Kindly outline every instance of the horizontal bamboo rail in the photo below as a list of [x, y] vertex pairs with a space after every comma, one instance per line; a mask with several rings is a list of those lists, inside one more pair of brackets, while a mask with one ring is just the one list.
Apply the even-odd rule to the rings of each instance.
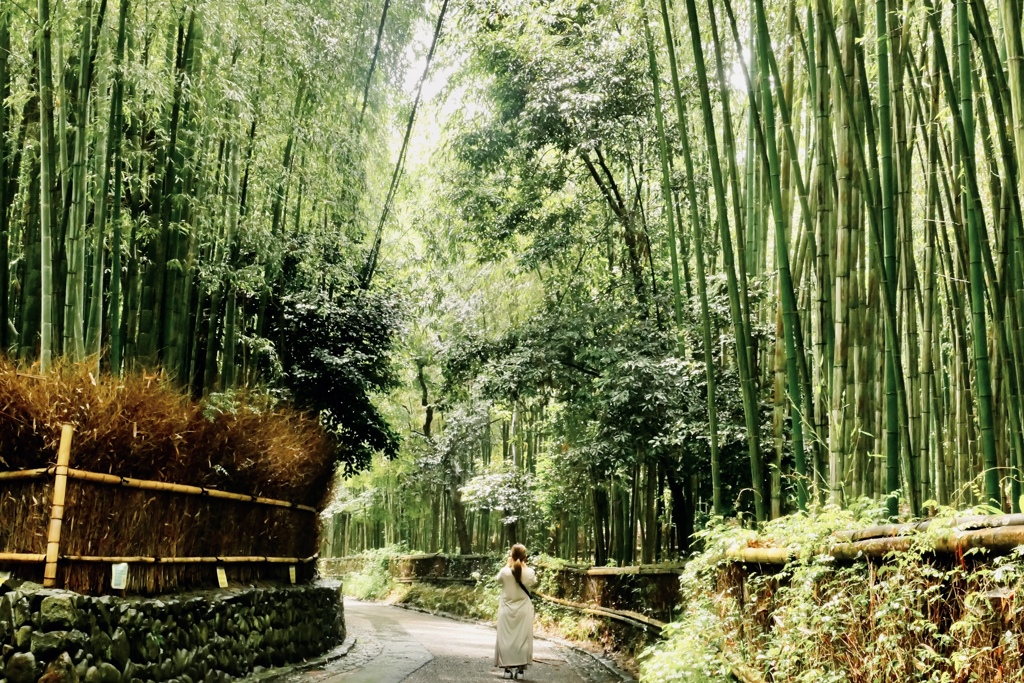
[[684, 568], [684, 564], [661, 564], [635, 565], [620, 567], [603, 567], [595, 566], [551, 564], [537, 561], [536, 566], [553, 571], [563, 571], [575, 574], [591, 576], [645, 575], [680, 575]]
[[[934, 551], [940, 553], [962, 553], [974, 548], [983, 548], [1000, 552], [1010, 551], [1024, 544], [1024, 526], [1005, 526], [966, 531], [955, 531], [930, 539], [934, 547]], [[900, 536], [869, 539], [852, 542], [835, 544], [831, 549], [831, 554], [835, 559], [852, 560], [864, 557], [881, 557], [889, 553], [909, 550], [916, 540], [914, 536]]]
[[14, 552], [0, 552], [0, 562], [8, 562], [12, 563], [16, 562], [33, 563], [40, 563], [45, 562], [46, 558], [45, 554], [18, 553]]
[[0, 481], [25, 480], [40, 479], [51, 475], [50, 468], [38, 468], [34, 469], [0, 472]]
[[258, 556], [161, 557], [151, 556], [97, 556], [75, 555], [60, 555], [61, 561], [78, 562], [151, 564], [191, 564], [214, 563], [228, 564], [251, 563], [296, 564], [313, 562], [317, 559], [316, 555], [307, 558]]
[[[66, 474], [67, 478], [101, 484], [190, 495], [200, 495], [209, 497], [299, 510], [314, 513], [319, 513], [316, 508], [283, 500], [252, 495], [233, 493], [211, 488], [132, 478], [68, 468]], [[6, 481], [29, 480], [57, 476], [57, 466], [50, 467], [0, 472], [0, 482]]]
[[[926, 541], [933, 552], [947, 554], [962, 553], [975, 548], [982, 548], [998, 552], [1008, 552], [1024, 544], [1024, 524], [1019, 523], [1024, 515], [1006, 515], [983, 518], [979, 516], [950, 521], [960, 525], [933, 531], [933, 535]], [[892, 552], [906, 552], [922, 539], [918, 530], [926, 530], [930, 527], [922, 523], [915, 525], [899, 525], [902, 535], [892, 535], [896, 524], [865, 530], [875, 534], [882, 530], [886, 535], [866, 537], [862, 539], [835, 543], [820, 551], [838, 560], [854, 560], [868, 558], [880, 558]], [[745, 563], [751, 563], [783, 565], [796, 558], [795, 550], [787, 548], [747, 548], [732, 549], [719, 558]], [[843, 534], [844, 538], [858, 538], [857, 532]]]
[[535, 592], [533, 595], [547, 602], [553, 603], [592, 615], [606, 617], [633, 625], [654, 630], [659, 634], [666, 624], [660, 621], [632, 611], [624, 611], [578, 603]]
[[[58, 555], [59, 561], [78, 562], [112, 563], [163, 564], [189, 564], [212, 563], [234, 564], [245, 563], [298, 564], [313, 562], [319, 559], [317, 555], [305, 558], [264, 556], [230, 556], [184, 557], [128, 556], [98, 556], [76, 555]], [[45, 554], [15, 553], [0, 552], [0, 563], [8, 562], [45, 563], [47, 558]]]
[[677, 575], [683, 572], [683, 565], [633, 565], [635, 566], [615, 567], [592, 567], [578, 572], [591, 576], [647, 575], [663, 575], [672, 574]]
[[729, 561], [738, 563], [784, 565], [796, 558], [796, 552], [789, 548], [745, 547], [736, 547], [710, 559], [709, 564], [715, 564], [722, 561]]
[[748, 563], [767, 564], [785, 564], [793, 560], [796, 556], [795, 552], [789, 548], [748, 547], [746, 548], [732, 549], [725, 554], [726, 558]]
[[310, 506], [297, 504], [287, 501], [251, 495], [232, 493], [210, 488], [141, 479], [91, 472], [72, 468], [67, 471], [67, 478], [95, 483], [145, 490], [161, 491], [186, 495], [199, 495], [222, 499], [300, 510], [308, 512], [317, 513], [316, 509]]
[[926, 531], [934, 527], [948, 528], [958, 530], [971, 530], [1024, 525], [1024, 514], [1007, 514], [1005, 515], [975, 515], [952, 518], [934, 518], [914, 523], [880, 525], [859, 530], [838, 531], [834, 535], [841, 542], [854, 542], [868, 539], [906, 535], [910, 533]]
[[[450, 556], [439, 552], [433, 553], [420, 553], [403, 555], [399, 555], [394, 558], [397, 561], [413, 561], [440, 558], [448, 558], [446, 559], [456, 558], [460, 560], [489, 559], [493, 557], [492, 555], [479, 554], [459, 555], [454, 555]], [[328, 558], [331, 559], [348, 559], [346, 558]]]

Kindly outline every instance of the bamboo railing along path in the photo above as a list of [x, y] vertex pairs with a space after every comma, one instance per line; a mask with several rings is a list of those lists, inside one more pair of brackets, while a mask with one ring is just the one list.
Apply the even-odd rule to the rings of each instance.
[[[974, 515], [955, 518], [935, 518], [912, 523], [880, 525], [860, 530], [837, 531], [833, 536], [834, 541], [820, 551], [834, 559], [848, 561], [871, 558], [882, 558], [892, 552], [907, 551], [920, 541], [922, 534], [929, 532], [928, 542], [935, 553], [954, 554], [977, 548], [1003, 553], [1011, 551], [1024, 544], [1024, 514], [986, 515]], [[722, 559], [751, 564], [785, 564], [797, 558], [797, 553], [794, 549], [782, 547], [739, 547], [727, 551]]]
[[618, 610], [597, 605], [576, 602], [563, 599], [537, 592], [533, 592], [533, 596], [544, 601], [591, 615], [605, 617], [647, 630], [653, 631], [656, 635], [660, 635], [667, 623], [630, 610]]
[[146, 565], [245, 564], [307, 564], [315, 561], [319, 555], [313, 554], [307, 557], [242, 554], [184, 556], [80, 554], [60, 552], [67, 544], [65, 518], [69, 482], [83, 482], [89, 484], [212, 499], [272, 508], [281, 508], [314, 515], [311, 521], [315, 525], [316, 508], [287, 501], [259, 496], [242, 494], [198, 486], [133, 478], [70, 468], [74, 427], [66, 423], [63, 427], [55, 466], [0, 472], [0, 494], [5, 484], [46, 479], [53, 479], [44, 553], [18, 552], [0, 548], [0, 563], [31, 564], [43, 564], [43, 586], [56, 587], [58, 583], [58, 564], [63, 563], [122, 563]]

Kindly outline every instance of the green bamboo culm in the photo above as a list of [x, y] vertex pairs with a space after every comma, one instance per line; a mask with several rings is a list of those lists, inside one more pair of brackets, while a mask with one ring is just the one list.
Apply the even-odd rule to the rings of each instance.
[[[883, 254], [883, 266], [886, 276], [884, 296], [891, 302], [895, 301], [896, 291], [896, 245], [892, 157], [891, 106], [888, 47], [888, 34], [886, 18], [887, 8], [886, 0], [876, 0], [877, 59], [879, 100], [878, 112], [881, 168], [880, 179], [880, 197], [882, 208]], [[896, 392], [896, 374], [894, 352], [891, 344], [887, 343], [885, 349], [884, 391], [885, 395], [885, 449], [887, 506], [890, 517], [896, 518], [899, 512], [900, 468], [900, 450], [898, 406]]]
[[[1019, 196], [1024, 197], [1024, 31], [1003, 30], [1008, 74], [1008, 88], [1010, 92], [1016, 154], [1018, 174]], [[1022, 9], [1017, 0], [1001, 0], [1000, 4], [1003, 27], [1022, 27]], [[1018, 226], [1023, 231], [1024, 226]]]
[[[640, 7], [643, 17], [646, 45], [648, 53], [650, 73], [652, 80], [655, 114], [659, 146], [659, 157], [661, 165], [661, 187], [668, 230], [672, 283], [674, 321], [678, 330], [682, 323], [681, 285], [679, 271], [679, 263], [672, 192], [672, 184], [669, 163], [669, 151], [666, 137], [661, 95], [659, 71], [645, 3], [641, 0]], [[680, 346], [683, 338], [680, 336]]]
[[693, 161], [688, 129], [688, 113], [681, 93], [671, 20], [666, 0], [660, 0], [661, 16], [667, 48], [680, 143], [683, 152], [687, 183], [687, 197], [691, 232], [693, 236], [696, 263], [698, 296], [700, 302], [702, 339], [707, 385], [707, 404], [709, 421], [711, 466], [713, 497], [713, 508], [716, 514], [724, 514], [724, 503], [722, 499], [717, 410], [716, 401], [717, 389], [713, 351], [710, 313], [708, 300], [703, 235], [699, 221]]
[[[971, 300], [973, 336], [973, 349], [977, 387], [978, 421], [981, 432], [981, 450], [986, 501], [991, 505], [1001, 507], [1001, 500], [992, 419], [992, 397], [984, 306], [985, 283], [981, 254], [980, 233], [986, 230], [984, 213], [981, 209], [973, 145], [973, 117], [963, 110], [963, 105], [973, 103], [972, 92], [956, 89], [943, 45], [942, 32], [932, 0], [925, 0], [926, 14], [934, 41], [945, 93], [955, 130], [954, 140], [961, 151], [965, 171], [963, 175], [965, 205], [973, 209], [967, 212], [969, 271], [968, 275]], [[958, 5], [956, 18], [959, 70], [961, 81], [965, 70], [970, 73], [969, 29], [965, 5], [962, 23]]]
[[[776, 236], [776, 255], [778, 268], [786, 353], [787, 382], [792, 408], [792, 437], [796, 463], [798, 506], [805, 510], [807, 501], [806, 470], [803, 435], [803, 404], [799, 378], [796, 337], [799, 324], [795, 295], [789, 258], [788, 228], [786, 224], [781, 191], [779, 154], [776, 141], [775, 117], [769, 70], [763, 68], [760, 72], [764, 126], [764, 135], [769, 165], [770, 189]], [[757, 0], [755, 4], [758, 35], [757, 49], [761, 65], [769, 64], [767, 45], [769, 40], [763, 0]]]
[[122, 368], [121, 309], [122, 245], [121, 203], [122, 169], [123, 165], [121, 151], [123, 123], [123, 103], [124, 93], [123, 62], [125, 49], [127, 16], [130, 8], [130, 0], [121, 0], [118, 21], [118, 37], [115, 55], [113, 96], [111, 118], [112, 122], [111, 151], [113, 162], [113, 210], [112, 214], [113, 232], [111, 247], [110, 320], [110, 351], [109, 362], [111, 370], [116, 376], [120, 376]]
[[78, 62], [74, 157], [72, 176], [72, 194], [73, 200], [69, 225], [65, 242], [67, 268], [65, 288], [64, 317], [64, 353], [75, 362], [85, 357], [84, 320], [86, 238], [85, 233], [88, 216], [88, 134], [89, 104], [91, 93], [91, 61], [93, 5], [92, 0], [86, 0], [83, 11]]
[[9, 342], [7, 331], [9, 284], [9, 266], [10, 259], [8, 248], [10, 237], [8, 219], [10, 201], [7, 197], [9, 187], [13, 188], [7, 163], [7, 130], [11, 120], [7, 113], [7, 99], [10, 95], [10, 10], [9, 6], [0, 10], [0, 350], [6, 351]]
[[[865, 115], [861, 120], [855, 107], [851, 113], [851, 123], [850, 130], [853, 135], [856, 167], [861, 192], [865, 198], [872, 256], [877, 264], [882, 262], [885, 250], [880, 207], [881, 183], [876, 154], [871, 156], [873, 163], [869, 166], [865, 149], [873, 149], [877, 146], [873, 115]], [[893, 349], [892, 358], [895, 371], [895, 391], [897, 407], [897, 424], [906, 443], [910, 444], [907, 416], [907, 393], [901, 368], [900, 343], [897, 327], [898, 318], [895, 297], [887, 296], [889, 279], [883, 263], [874, 270], [880, 278], [881, 305], [885, 327], [884, 339], [887, 346]], [[831, 15], [826, 0], [817, 0], [823, 10], [820, 14], [823, 23], [818, 29], [824, 31], [833, 60], [837, 63], [842, 63], [842, 53], [833, 27], [830, 20]], [[858, 52], [858, 68], [860, 73], [861, 93], [866, 111], [870, 113], [871, 107], [863, 54]], [[917, 515], [919, 510], [918, 499], [915, 484], [902, 491], [912, 515]], [[853, 101], [852, 87], [845, 77], [837, 77], [841, 92], [848, 101]], [[913, 480], [914, 470], [907, 466], [908, 477]], [[865, 146], [861, 125], [867, 131], [867, 142]], [[909, 462], [909, 449], [904, 455], [904, 466]]]
[[[963, 189], [967, 221], [970, 269], [969, 273], [972, 317], [972, 341], [974, 353], [982, 460], [984, 468], [984, 492], [987, 505], [1002, 508], [993, 425], [993, 405], [990, 362], [987, 343], [988, 338], [985, 311], [985, 286], [979, 218], [980, 207], [976, 203], [979, 199], [968, 182]], [[956, 7], [957, 42], [959, 62], [962, 129], [966, 138], [961, 152], [969, 169], [975, 168], [974, 155], [974, 138], [973, 95], [971, 77], [970, 25], [966, 0], [958, 0]]]
[[10, 342], [8, 330], [9, 310], [9, 207], [11, 203], [8, 192], [15, 187], [10, 177], [12, 169], [8, 165], [8, 152], [7, 141], [10, 122], [6, 103], [10, 95], [10, 74], [9, 58], [11, 51], [10, 24], [10, 6], [0, 10], [0, 350], [6, 352]]
[[[715, 130], [715, 121], [710, 99], [708, 79], [700, 34], [700, 25], [694, 0], [686, 0], [686, 6], [705, 129], [708, 156], [711, 168], [722, 254], [726, 273], [731, 315], [738, 349], [746, 348], [746, 342], [741, 309], [727, 209], [726, 196]], [[758, 441], [758, 405], [748, 355], [741, 351], [736, 353], [744, 404], [744, 411], [751, 471], [751, 487], [754, 493], [755, 513], [758, 522], [767, 519], [763, 469]]]
[[53, 124], [53, 96], [51, 24], [48, 0], [38, 0], [39, 29], [37, 54], [38, 58], [40, 105], [40, 204], [41, 300], [40, 349], [40, 373], [48, 373], [52, 365], [53, 345], [53, 300], [52, 243], [51, 238], [53, 226], [51, 204], [54, 173]]

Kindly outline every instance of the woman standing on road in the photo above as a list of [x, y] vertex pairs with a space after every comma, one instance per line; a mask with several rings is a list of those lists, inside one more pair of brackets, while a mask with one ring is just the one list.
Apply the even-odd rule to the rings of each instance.
[[507, 566], [502, 568], [496, 577], [502, 588], [499, 603], [497, 622], [497, 638], [495, 652], [495, 667], [504, 667], [506, 676], [513, 679], [521, 677], [533, 659], [533, 633], [534, 611], [531, 596], [528, 589], [536, 583], [535, 571], [526, 565], [527, 550], [522, 544], [514, 544], [511, 549]]

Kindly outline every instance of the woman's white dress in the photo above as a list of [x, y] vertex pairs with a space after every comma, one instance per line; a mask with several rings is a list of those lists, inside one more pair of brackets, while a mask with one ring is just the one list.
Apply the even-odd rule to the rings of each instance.
[[[497, 638], [495, 652], [495, 667], [512, 667], [531, 665], [533, 658], [533, 633], [534, 609], [531, 601], [517, 583], [510, 567], [504, 567], [499, 572], [496, 578], [502, 587], [499, 602], [497, 622]], [[536, 574], [530, 567], [524, 567], [521, 580], [528, 590], [536, 583]]]

